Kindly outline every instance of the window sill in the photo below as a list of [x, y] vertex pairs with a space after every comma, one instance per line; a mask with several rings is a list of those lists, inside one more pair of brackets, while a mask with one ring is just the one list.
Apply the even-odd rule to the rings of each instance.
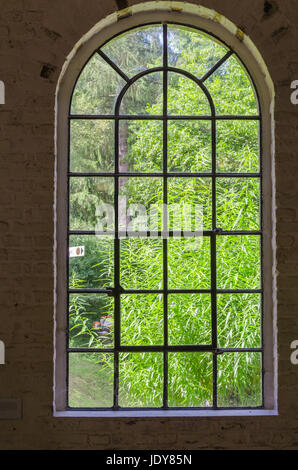
[[265, 409], [256, 409], [230, 410], [224, 409], [226, 410], [193, 410], [195, 411], [187, 410], [166, 410], [168, 411], [160, 410], [136, 410], [110, 411], [112, 410], [104, 411], [54, 411], [54, 417], [63, 418], [155, 418], [182, 417], [180, 418], [207, 417], [246, 417], [253, 416], [251, 417], [266, 416], [278, 416], [278, 411], [274, 409], [267, 410]]

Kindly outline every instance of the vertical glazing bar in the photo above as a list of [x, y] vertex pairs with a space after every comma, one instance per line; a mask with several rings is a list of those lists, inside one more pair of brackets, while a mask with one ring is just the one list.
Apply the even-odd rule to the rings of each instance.
[[116, 176], [119, 172], [119, 119], [115, 118], [115, 171], [116, 175], [114, 177], [114, 209], [115, 213], [114, 228], [115, 235], [114, 236], [114, 290], [115, 294], [114, 301], [114, 339], [115, 343], [114, 362], [114, 409], [118, 408], [119, 372], [119, 357], [120, 335], [120, 246], [118, 225], [119, 217], [119, 205], [118, 207], [119, 200], [118, 196], [119, 186], [119, 178]]
[[168, 342], [168, 280], [167, 271], [168, 267], [167, 252], [168, 245], [167, 240], [168, 227], [167, 194], [167, 177], [166, 175], [168, 170], [167, 157], [167, 149], [168, 143], [167, 126], [168, 90], [168, 78], [167, 67], [168, 63], [167, 36], [167, 24], [163, 24], [163, 68], [164, 66], [163, 75], [163, 115], [165, 119], [163, 121], [163, 174], [164, 172], [163, 181], [163, 226], [162, 228], [164, 233], [163, 236], [163, 299], [164, 329], [164, 366], [163, 371], [164, 375], [163, 394], [163, 408], [168, 409], [168, 354], [167, 350]]
[[[212, 230], [213, 232], [211, 236], [211, 304], [212, 326], [212, 344], [213, 348], [217, 349], [217, 298], [216, 289], [217, 285], [216, 276], [216, 233], [215, 231], [217, 222], [216, 219], [216, 120], [212, 118]], [[217, 354], [215, 351], [213, 354], [213, 407], [217, 408]]]
[[263, 223], [263, 159], [262, 136], [262, 116], [260, 116], [259, 125], [259, 161], [260, 169], [259, 167], [260, 175], [260, 192], [259, 196], [260, 200], [260, 214], [259, 212], [260, 220], [260, 227], [261, 232], [260, 241], [260, 260], [261, 264], [260, 267], [261, 273], [260, 280], [261, 296], [261, 348], [263, 349], [262, 354], [261, 366], [262, 368], [262, 402], [261, 406], [264, 407], [264, 371], [265, 367], [264, 360], [264, 303], [263, 277]]

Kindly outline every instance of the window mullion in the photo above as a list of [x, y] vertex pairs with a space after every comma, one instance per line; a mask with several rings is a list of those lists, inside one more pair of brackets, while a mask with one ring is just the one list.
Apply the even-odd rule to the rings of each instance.
[[167, 113], [168, 103], [168, 76], [167, 67], [168, 63], [167, 24], [163, 24], [163, 29], [163, 92], [163, 171], [163, 215], [162, 219], [163, 227], [162, 226], [163, 234], [163, 308], [164, 330], [164, 345], [163, 370], [164, 381], [163, 386], [163, 408], [168, 409], [168, 353], [167, 349], [168, 343], [168, 265], [168, 258], [167, 254], [168, 246], [167, 238], [168, 226], [168, 214], [167, 205], [168, 199], [167, 195], [168, 189], [168, 183], [167, 179], [168, 165], [167, 161], [168, 133]]
[[216, 218], [216, 120], [212, 119], [212, 132], [212, 230], [210, 248], [211, 246], [211, 304], [212, 326], [212, 345], [214, 349], [213, 356], [213, 407], [217, 409], [217, 352], [216, 354], [217, 346], [217, 294], [216, 290], [217, 286], [216, 277], [216, 226], [217, 223]]
[[114, 187], [114, 210], [115, 214], [114, 227], [115, 232], [114, 241], [114, 293], [115, 291], [114, 300], [114, 342], [115, 347], [114, 358], [114, 409], [118, 409], [119, 377], [119, 358], [120, 336], [120, 256], [119, 225], [119, 196], [118, 192], [119, 188], [119, 178], [116, 176], [119, 172], [119, 120], [117, 118], [115, 124], [115, 164]]

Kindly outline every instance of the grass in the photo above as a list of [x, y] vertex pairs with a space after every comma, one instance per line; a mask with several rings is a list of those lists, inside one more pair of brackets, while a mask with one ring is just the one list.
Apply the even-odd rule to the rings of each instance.
[[110, 369], [106, 367], [102, 367], [95, 361], [95, 357], [91, 361], [90, 354], [83, 354], [73, 353], [69, 355], [69, 405], [72, 407], [111, 407], [113, 403], [113, 387], [110, 378]]

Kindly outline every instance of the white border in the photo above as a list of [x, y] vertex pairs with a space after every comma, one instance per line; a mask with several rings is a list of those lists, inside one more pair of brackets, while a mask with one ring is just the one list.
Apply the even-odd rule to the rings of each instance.
[[[213, 10], [183, 2], [153, 1], [139, 4], [108, 16], [95, 25], [75, 46], [67, 58], [60, 75], [56, 90], [55, 123], [55, 185], [54, 208], [55, 231], [54, 254], [54, 382], [53, 390], [54, 394], [53, 408], [54, 416], [67, 417], [147, 417], [244, 416], [277, 415], [277, 335], [276, 312], [275, 217], [274, 130], [274, 87], [267, 68], [259, 52], [248, 37], [227, 19]], [[66, 327], [65, 298], [67, 288], [65, 266], [66, 241], [67, 167], [68, 132], [68, 111], [72, 90], [77, 77], [86, 61], [96, 48], [111, 37], [125, 30], [152, 21], [170, 21], [192, 25], [205, 30], [219, 37], [237, 53], [248, 69], [257, 88], [262, 116], [263, 193], [263, 213], [264, 243], [263, 256], [264, 310], [264, 376], [265, 410], [177, 410], [87, 411], [66, 411], [66, 346], [65, 331]]]

